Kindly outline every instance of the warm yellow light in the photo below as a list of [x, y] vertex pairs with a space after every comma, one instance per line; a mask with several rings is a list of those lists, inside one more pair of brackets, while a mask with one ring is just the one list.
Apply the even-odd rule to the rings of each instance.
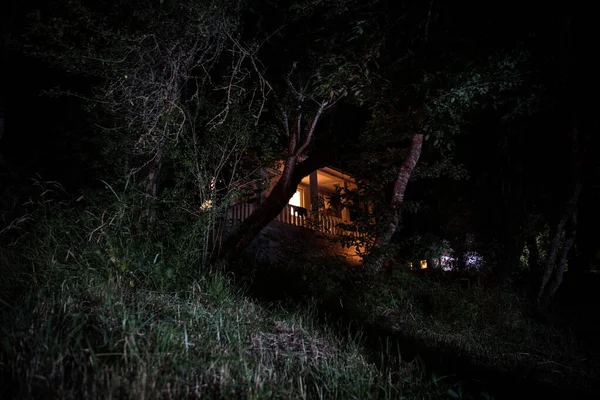
[[212, 201], [210, 200], [205, 200], [200, 207], [201, 212], [202, 211], [206, 211], [212, 208]]
[[421, 259], [420, 264], [421, 269], [426, 269], [427, 267], [427, 260], [422, 260]]
[[300, 207], [302, 207], [301, 200], [301, 192], [297, 190], [289, 201], [289, 204], [293, 206]]

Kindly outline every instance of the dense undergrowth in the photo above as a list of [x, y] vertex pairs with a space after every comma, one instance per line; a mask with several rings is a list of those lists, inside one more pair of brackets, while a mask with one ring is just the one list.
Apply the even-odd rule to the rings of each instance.
[[[593, 356], [568, 332], [534, 321], [524, 300], [500, 288], [488, 289], [476, 284], [467, 286], [440, 276], [423, 276], [398, 269], [374, 282], [363, 280], [359, 269], [349, 269], [332, 260], [291, 260], [288, 265], [262, 266], [243, 261], [232, 272], [200, 267], [198, 249], [193, 247], [195, 229], [177, 229], [178, 224], [156, 224], [150, 229], [136, 229], [138, 223], [120, 206], [104, 209], [51, 195], [47, 187], [40, 198], [30, 202], [22, 214], [3, 230], [0, 260], [2, 279], [0, 290], [0, 398], [334, 398], [341, 399], [394, 398], [492, 398], [501, 382], [486, 386], [486, 376], [476, 373], [484, 371], [502, 381], [520, 374], [537, 384], [558, 384], [588, 394], [597, 369], [590, 361]], [[516, 387], [507, 394], [519, 395]]]

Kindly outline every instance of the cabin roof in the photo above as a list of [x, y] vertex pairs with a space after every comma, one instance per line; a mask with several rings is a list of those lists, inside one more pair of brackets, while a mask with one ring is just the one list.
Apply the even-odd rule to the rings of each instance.
[[[332, 167], [325, 167], [317, 170], [317, 179], [319, 188], [323, 189], [327, 189], [333, 191], [336, 185], [343, 187], [355, 187], [356, 185], [355, 181], [352, 176], [339, 169]], [[302, 184], [306, 185], [310, 185], [310, 176], [306, 176], [302, 181]]]

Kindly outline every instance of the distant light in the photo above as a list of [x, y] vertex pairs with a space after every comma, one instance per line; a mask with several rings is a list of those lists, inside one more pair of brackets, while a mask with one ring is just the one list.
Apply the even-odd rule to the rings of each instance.
[[441, 258], [441, 265], [443, 270], [446, 271], [451, 271], [452, 269], [452, 265], [455, 259], [452, 257], [445, 255], [444, 254]]
[[201, 212], [202, 211], [206, 211], [212, 208], [212, 201], [210, 200], [205, 200], [200, 207]]
[[421, 259], [420, 264], [421, 269], [427, 269], [427, 260], [422, 260]]
[[470, 267], [475, 267], [479, 266], [483, 259], [481, 256], [474, 252], [471, 252], [467, 253], [466, 261], [466, 265]]

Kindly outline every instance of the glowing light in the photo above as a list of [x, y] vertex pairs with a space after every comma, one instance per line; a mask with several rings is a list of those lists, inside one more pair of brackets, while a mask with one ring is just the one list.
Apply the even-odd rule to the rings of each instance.
[[202, 211], [206, 211], [212, 208], [212, 201], [210, 200], [205, 200], [200, 207], [201, 212]]
[[293, 206], [300, 207], [302, 207], [301, 200], [301, 192], [297, 190], [289, 201], [289, 204]]
[[420, 264], [421, 269], [427, 269], [427, 260], [422, 260], [421, 259]]

